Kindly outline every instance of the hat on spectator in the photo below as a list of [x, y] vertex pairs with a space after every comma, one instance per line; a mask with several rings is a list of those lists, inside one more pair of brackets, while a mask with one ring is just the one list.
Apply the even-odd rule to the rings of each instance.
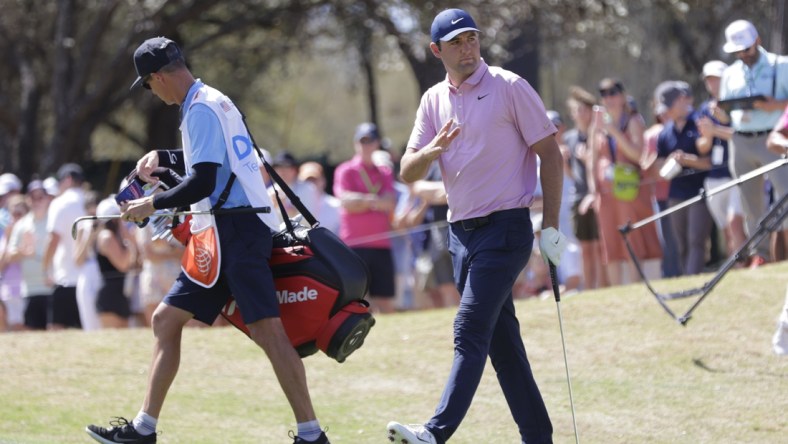
[[440, 41], [448, 41], [460, 34], [467, 31], [473, 31], [480, 32], [471, 16], [465, 11], [461, 9], [448, 9], [441, 12], [435, 17], [431, 27], [431, 41], [437, 43]]
[[713, 60], [704, 64], [702, 72], [702, 79], [709, 77], [721, 77], [723, 72], [728, 66], [727, 64], [721, 61], [717, 60]]
[[22, 182], [17, 176], [12, 173], [5, 173], [0, 176], [0, 197], [14, 191], [20, 191], [22, 188]]
[[272, 163], [271, 163], [273, 167], [281, 166], [297, 168], [299, 164], [293, 155], [286, 151], [279, 151], [273, 159]]
[[311, 179], [318, 179], [324, 177], [324, 171], [322, 166], [319, 162], [309, 161], [311, 162], [306, 162], [299, 167], [298, 179], [304, 181]]
[[53, 177], [48, 177], [43, 180], [42, 184], [47, 193], [51, 196], [57, 196], [59, 193], [59, 187], [57, 179]]
[[754, 45], [758, 38], [758, 33], [753, 24], [745, 20], [737, 20], [728, 25], [725, 31], [726, 42], [723, 47], [723, 51], [730, 54], [747, 49]]
[[179, 60], [183, 60], [183, 56], [177, 44], [173, 41], [164, 37], [155, 37], [145, 41], [134, 51], [134, 64], [138, 76], [129, 89], [133, 89], [143, 83], [143, 79], [150, 74], [157, 72], [170, 63]]
[[28, 183], [26, 188], [26, 192], [28, 193], [39, 190], [45, 192], [47, 192], [46, 191], [41, 180], [36, 179]]
[[393, 160], [391, 155], [388, 151], [382, 150], [375, 150], [372, 154], [372, 161], [375, 166], [392, 168], [393, 170], [394, 165]]
[[379, 132], [377, 126], [373, 123], [365, 122], [357, 126], [353, 140], [357, 142], [364, 138], [369, 138], [375, 140], [379, 140], [380, 138]]
[[110, 196], [100, 201], [96, 209], [96, 216], [100, 217], [115, 216], [119, 216], [121, 213], [120, 208], [113, 195]]
[[556, 127], [563, 125], [563, 121], [560, 115], [560, 113], [554, 110], [547, 110], [546, 113], [547, 116]]
[[678, 81], [665, 81], [658, 85], [655, 91], [655, 101], [656, 105], [655, 112], [658, 114], [662, 114], [672, 107], [676, 100], [683, 96], [691, 96], [692, 94], [691, 87], [686, 82]]
[[66, 163], [61, 166], [58, 170], [57, 175], [57, 179], [62, 181], [67, 177], [71, 177], [78, 180], [82, 180], [84, 176], [82, 168], [78, 165], [73, 163]]

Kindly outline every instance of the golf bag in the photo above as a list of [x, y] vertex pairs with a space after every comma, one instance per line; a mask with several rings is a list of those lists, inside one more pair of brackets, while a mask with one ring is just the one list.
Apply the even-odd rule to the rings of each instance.
[[[368, 309], [369, 305], [363, 298], [367, 292], [369, 279], [367, 268], [363, 260], [328, 229], [318, 226], [318, 222], [284, 181], [268, 163], [263, 160], [264, 167], [310, 226], [305, 227], [293, 222], [284, 210], [284, 206], [277, 192], [276, 196], [286, 228], [274, 236], [274, 246], [269, 263], [274, 279], [282, 323], [291, 342], [302, 358], [320, 351], [341, 363], [353, 352], [361, 346], [375, 321]], [[249, 331], [242, 319], [234, 300], [231, 296], [222, 311], [222, 315], [235, 326], [248, 335]]]
[[[367, 292], [368, 278], [366, 266], [357, 255], [330, 231], [322, 227], [311, 228], [296, 226], [292, 232], [286, 230], [277, 234], [274, 239], [274, 248], [269, 262], [274, 278], [282, 323], [291, 342], [301, 357], [309, 356], [319, 350], [341, 363], [354, 351], [363, 345], [364, 340], [375, 321], [369, 312], [367, 302], [362, 299]], [[231, 296], [222, 311], [222, 315], [241, 331], [250, 334], [234, 301]]]
[[[368, 303], [363, 299], [368, 289], [369, 277], [365, 262], [333, 233], [327, 229], [319, 226], [316, 220], [287, 185], [268, 164], [264, 163], [269, 172], [304, 218], [310, 223], [310, 228], [295, 224], [283, 213], [286, 229], [274, 235], [272, 255], [269, 264], [273, 275], [280, 311], [280, 317], [287, 335], [301, 357], [309, 356], [320, 350], [340, 363], [361, 346], [375, 321], [368, 309]], [[234, 298], [230, 295], [221, 313], [230, 323], [249, 336], [249, 332]], [[189, 243], [188, 219], [179, 222], [176, 217], [168, 230], [183, 244]], [[182, 181], [173, 171], [168, 171], [155, 174], [170, 188]], [[280, 200], [279, 207], [284, 208]]]

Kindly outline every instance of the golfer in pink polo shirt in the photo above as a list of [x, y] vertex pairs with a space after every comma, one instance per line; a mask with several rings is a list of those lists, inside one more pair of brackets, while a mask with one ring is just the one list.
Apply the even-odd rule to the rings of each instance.
[[527, 81], [513, 73], [497, 67], [490, 67], [480, 57], [479, 30], [469, 13], [459, 9], [449, 9], [437, 15], [432, 25], [431, 51], [443, 64], [447, 72], [445, 80], [432, 87], [422, 97], [407, 150], [401, 161], [401, 177], [406, 183], [421, 179], [433, 161], [439, 162], [448, 197], [450, 230], [449, 245], [453, 260], [455, 283], [462, 296], [454, 324], [454, 362], [441, 399], [432, 418], [422, 426], [410, 426], [394, 422], [387, 424], [389, 440], [399, 443], [445, 443], [456, 431], [470, 406], [489, 355], [523, 443], [552, 443], [552, 425], [529, 364], [514, 309], [512, 290], [515, 280], [526, 264], [531, 252], [534, 236], [529, 213], [537, 178], [537, 155], [541, 160], [540, 167], [544, 209], [540, 248], [544, 259], [558, 266], [566, 241], [557, 229], [563, 176], [561, 155], [554, 135], [557, 130], [548, 118], [542, 101]]

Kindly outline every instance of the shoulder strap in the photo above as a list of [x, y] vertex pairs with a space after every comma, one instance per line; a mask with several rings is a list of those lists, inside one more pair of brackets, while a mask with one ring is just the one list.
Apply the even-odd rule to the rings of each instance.
[[[256, 143], [252, 134], [246, 122], [246, 118], [245, 114], [241, 112], [243, 122], [246, 127], [248, 133], [252, 144], [260, 157], [266, 170], [275, 182], [280, 187], [292, 204], [304, 218], [311, 227], [317, 226], [318, 222], [312, 214], [303, 204], [300, 199], [274, 169], [265, 159]], [[279, 196], [277, 191], [276, 196], [283, 219], [289, 231], [293, 230], [292, 225]]]

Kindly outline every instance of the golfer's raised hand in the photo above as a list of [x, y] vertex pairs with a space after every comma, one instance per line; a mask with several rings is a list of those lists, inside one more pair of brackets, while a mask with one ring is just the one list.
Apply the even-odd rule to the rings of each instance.
[[452, 129], [455, 120], [451, 119], [444, 124], [444, 125], [433, 140], [427, 146], [422, 149], [429, 158], [433, 160], [448, 150], [451, 143], [460, 133], [460, 127], [457, 126]]
[[155, 151], [151, 151], [146, 154], [137, 162], [136, 167], [137, 175], [143, 180], [148, 183], [154, 184], [158, 182], [158, 178], [152, 175], [153, 171], [158, 167], [158, 153]]

